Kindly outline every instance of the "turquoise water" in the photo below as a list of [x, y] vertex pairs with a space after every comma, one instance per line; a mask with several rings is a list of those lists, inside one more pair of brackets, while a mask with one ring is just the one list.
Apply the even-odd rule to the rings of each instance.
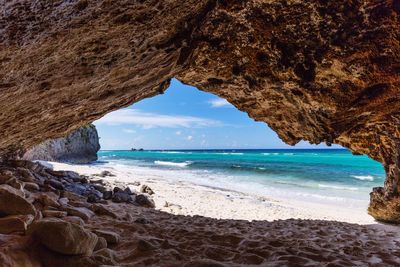
[[160, 151], [99, 151], [99, 162], [122, 165], [128, 167], [144, 170], [150, 174], [154, 174], [170, 179], [183, 180], [205, 185], [257, 194], [257, 195], [287, 198], [288, 197], [301, 200], [307, 199], [313, 201], [340, 202], [346, 205], [355, 206], [367, 206], [369, 195], [372, 187], [384, 185], [384, 171], [381, 165], [365, 156], [356, 156], [343, 149], [298, 149], [294, 150], [286, 149], [272, 150], [204, 150]]

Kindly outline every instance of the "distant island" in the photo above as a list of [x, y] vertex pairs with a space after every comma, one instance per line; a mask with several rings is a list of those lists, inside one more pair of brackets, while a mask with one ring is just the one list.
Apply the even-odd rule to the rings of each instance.
[[142, 148], [138, 149], [134, 148], [131, 148], [131, 151], [144, 151], [144, 149]]

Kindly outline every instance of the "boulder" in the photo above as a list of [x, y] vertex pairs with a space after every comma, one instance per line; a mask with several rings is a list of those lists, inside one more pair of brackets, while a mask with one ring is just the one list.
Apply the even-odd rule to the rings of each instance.
[[39, 185], [35, 183], [31, 182], [25, 182], [24, 185], [24, 189], [28, 190], [29, 191], [39, 191], [40, 189]]
[[53, 180], [54, 179], [50, 179], [46, 181], [45, 184], [48, 184], [54, 188], [58, 190], [65, 190], [65, 188], [63, 184], [59, 181]]
[[98, 236], [98, 241], [95, 247], [94, 251], [101, 250], [99, 249], [107, 248], [107, 243], [106, 239], [100, 236]]
[[28, 229], [28, 234], [32, 234], [33, 238], [45, 246], [50, 250], [67, 255], [81, 255], [90, 256], [92, 253], [98, 241], [98, 237], [96, 235], [79, 225], [53, 218], [47, 218], [34, 222]]
[[20, 232], [25, 233], [26, 229], [27, 231], [27, 227], [33, 220], [33, 216], [31, 215], [12, 215], [14, 216], [9, 216], [1, 218], [0, 219], [0, 234], [8, 234], [16, 232]]
[[136, 204], [143, 207], [151, 208], [155, 208], [155, 204], [153, 200], [150, 198], [142, 194], [138, 195], [137, 195], [135, 199], [135, 204]]
[[87, 202], [92, 203], [98, 203], [102, 200], [101, 199], [98, 195], [92, 193], [88, 195], [87, 198]]
[[112, 197], [112, 201], [116, 203], [128, 203], [133, 201], [133, 198], [128, 193], [124, 192], [116, 192], [118, 193], [114, 193]]
[[53, 192], [42, 192], [44, 193], [39, 193], [35, 195], [35, 201], [39, 201], [38, 202], [45, 207], [53, 207], [57, 208], [60, 207], [59, 199], [58, 195]]
[[15, 178], [14, 173], [9, 170], [1, 170], [0, 173], [0, 184], [2, 184], [6, 183], [11, 179]]
[[134, 195], [136, 193], [133, 193], [129, 187], [127, 187], [122, 191], [130, 195]]
[[112, 199], [113, 193], [113, 191], [106, 191], [104, 192], [103, 193], [103, 199], [107, 200]]
[[105, 171], [107, 170], [103, 171], [99, 174], [95, 175], [101, 177], [108, 177], [106, 176], [110, 177], [112, 177], [116, 176], [109, 171]]
[[93, 204], [92, 207], [92, 211], [93, 211], [98, 215], [104, 215], [109, 216], [113, 218], [118, 218], [117, 214], [116, 214], [113, 212], [108, 208], [104, 205], [100, 204]]
[[62, 220], [69, 222], [83, 226], [85, 225], [85, 223], [80, 217], [74, 216], [67, 216], [62, 218], [64, 219]]
[[17, 169], [19, 176], [19, 178], [21, 181], [28, 182], [32, 183], [36, 181], [36, 180], [35, 176], [31, 173], [31, 171], [25, 168], [19, 167]]
[[68, 215], [67, 212], [63, 211], [53, 210], [45, 210], [43, 211], [42, 212], [43, 216], [46, 217], [50, 217], [59, 218], [66, 217]]
[[102, 237], [106, 240], [108, 244], [114, 244], [118, 243], [120, 239], [120, 235], [114, 232], [102, 230], [95, 230], [93, 231], [97, 236]]
[[87, 222], [89, 219], [95, 215], [92, 211], [87, 208], [83, 207], [76, 207], [68, 206], [70, 207], [66, 207], [65, 210], [68, 214], [68, 215], [80, 217], [83, 221]]
[[11, 215], [26, 215], [28, 214], [35, 215], [36, 211], [35, 207], [29, 202], [24, 198], [24, 194], [23, 192], [12, 187], [4, 184], [5, 185], [0, 185], [0, 214]]

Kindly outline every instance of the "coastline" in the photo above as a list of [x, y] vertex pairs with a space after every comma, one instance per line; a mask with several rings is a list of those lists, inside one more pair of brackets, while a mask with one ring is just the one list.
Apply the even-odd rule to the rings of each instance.
[[177, 215], [201, 216], [219, 219], [274, 221], [278, 220], [293, 219], [327, 220], [368, 225], [378, 223], [363, 209], [330, 204], [296, 200], [285, 198], [279, 198], [236, 191], [225, 188], [213, 187], [180, 180], [174, 180], [152, 174], [145, 173], [141, 170], [131, 167], [113, 166], [106, 164], [95, 164], [79, 165], [50, 162], [44, 163], [50, 165], [56, 170], [70, 170], [97, 179], [101, 177], [93, 176], [107, 170], [116, 176], [100, 178], [114, 186], [127, 186], [134, 190], [138, 191], [142, 185], [147, 185], [156, 193], [152, 196], [158, 210]]

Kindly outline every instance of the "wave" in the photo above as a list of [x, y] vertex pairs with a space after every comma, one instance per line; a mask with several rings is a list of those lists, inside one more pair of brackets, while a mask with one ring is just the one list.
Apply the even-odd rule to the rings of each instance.
[[230, 152], [224, 152], [222, 153], [216, 153], [214, 154], [221, 155], [244, 155], [244, 153]]
[[338, 186], [332, 185], [318, 184], [318, 187], [321, 188], [336, 189], [341, 190], [345, 190], [356, 191], [359, 189], [356, 187], [352, 187]]
[[294, 155], [294, 153], [284, 153], [284, 155]]
[[281, 153], [261, 153], [264, 155], [278, 155]]
[[161, 161], [154, 161], [154, 164], [159, 165], [166, 166], [181, 167], [185, 167], [193, 163], [193, 162], [188, 161], [184, 162], [177, 163], [177, 162]]
[[351, 177], [353, 177], [355, 179], [367, 181], [373, 181], [374, 179], [374, 177], [370, 175], [351, 175]]
[[158, 151], [155, 153], [170, 154], [192, 154], [192, 152], [188, 152], [176, 151]]

